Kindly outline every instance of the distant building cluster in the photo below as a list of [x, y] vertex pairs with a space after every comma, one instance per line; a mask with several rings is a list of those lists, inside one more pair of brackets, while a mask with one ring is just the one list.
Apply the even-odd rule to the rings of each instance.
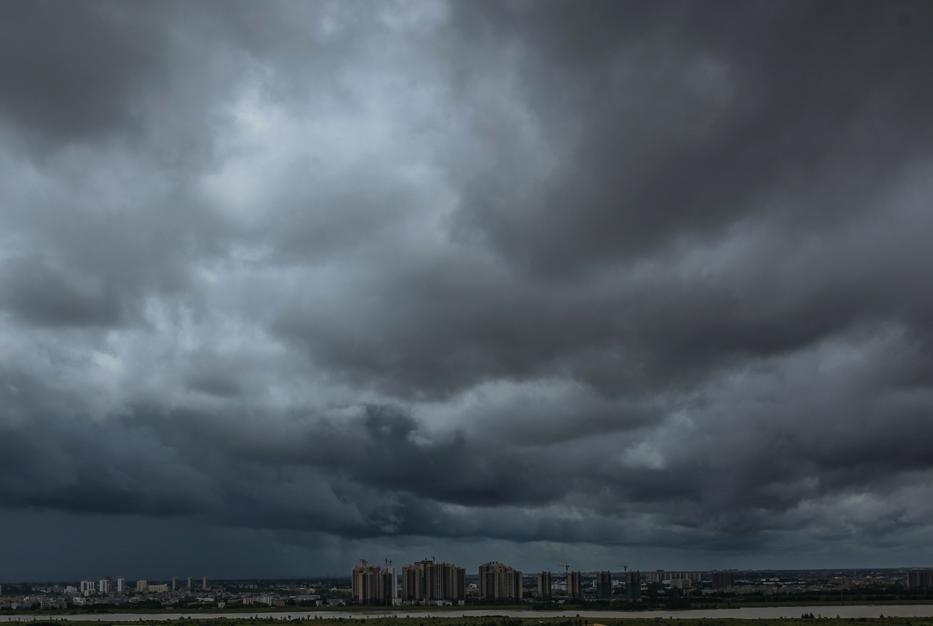
[[[122, 577], [112, 578], [108, 577], [97, 580], [83, 580], [79, 582], [75, 591], [83, 597], [124, 595], [130, 592], [126, 579]], [[176, 578], [172, 578], [170, 586], [169, 583], [151, 584], [145, 579], [136, 580], [132, 590], [137, 594], [153, 594], [173, 592], [177, 590]], [[203, 577], [201, 583], [201, 591], [208, 591], [207, 577]], [[190, 576], [187, 585], [183, 590], [187, 592], [194, 592]]]
[[143, 579], [128, 582], [124, 577], [108, 578], [94, 580], [82, 580], [72, 584], [17, 584], [0, 587], [0, 610], [62, 610], [85, 609], [93, 611], [105, 607], [177, 609], [210, 607], [219, 609], [256, 605], [271, 607], [298, 606], [306, 607], [321, 606], [345, 606], [350, 599], [349, 592], [340, 585], [332, 583], [325, 589], [300, 584], [273, 582], [269, 584], [250, 582], [228, 581], [220, 585], [209, 585], [206, 576], [197, 581], [189, 577], [186, 584], [181, 584], [178, 578], [158, 581]]
[[600, 571], [593, 576], [570, 570], [568, 565], [562, 578], [549, 571], [541, 571], [533, 579], [533, 587], [526, 593], [524, 576], [522, 572], [502, 562], [492, 561], [479, 565], [475, 583], [468, 583], [464, 567], [430, 558], [403, 566], [400, 578], [396, 583], [396, 571], [388, 560], [382, 567], [361, 560], [353, 569], [351, 575], [351, 595], [354, 603], [368, 605], [423, 604], [434, 605], [462, 603], [469, 599], [485, 603], [521, 602], [528, 598], [539, 601], [610, 601], [619, 594], [630, 600], [638, 600], [644, 584], [655, 584], [681, 590], [700, 584], [702, 574], [698, 572], [649, 572], [644, 575], [637, 571], [627, 571], [615, 580], [611, 571]]
[[[76, 590], [81, 598], [72, 598], [72, 604], [77, 605], [108, 604], [120, 604], [119, 599], [133, 592], [136, 596], [155, 595], [178, 592], [177, 578], [172, 578], [171, 583], [151, 583], [144, 579], [139, 579], [130, 587], [124, 577], [104, 578], [98, 581], [90, 580], [81, 580]], [[181, 589], [184, 593], [195, 593], [190, 576], [187, 586]], [[201, 579], [201, 591], [208, 591], [207, 577]]]
[[899, 574], [849, 576], [820, 574], [763, 576], [742, 579], [736, 570], [720, 570], [709, 572], [688, 571], [638, 570], [584, 572], [571, 570], [568, 564], [563, 575], [544, 570], [526, 580], [520, 570], [499, 561], [490, 561], [479, 566], [473, 583], [466, 575], [464, 568], [451, 563], [439, 562], [432, 558], [404, 565], [399, 583], [390, 562], [382, 568], [362, 562], [353, 569], [352, 598], [358, 604], [414, 604], [491, 603], [544, 602], [550, 603], [613, 602], [655, 602], [660, 598], [679, 598], [691, 595], [725, 594], [736, 596], [787, 594], [879, 587], [893, 589], [904, 589], [933, 594], [933, 569], [902, 571]]
[[384, 566], [373, 565], [363, 560], [353, 568], [351, 576], [351, 594], [354, 602], [358, 604], [375, 605], [396, 605], [404, 601], [409, 603], [430, 604], [463, 603], [466, 595], [465, 586], [465, 569], [450, 563], [438, 562], [433, 559], [427, 559], [403, 566], [401, 578], [401, 595], [399, 595], [399, 584], [396, 571], [390, 561], [386, 561]]
[[312, 581], [222, 581], [209, 586], [206, 578], [157, 580], [111, 577], [83, 580], [70, 584], [7, 584], [0, 587], [0, 610], [98, 610], [105, 607], [185, 609], [189, 608], [282, 607], [305, 607], [357, 605], [544, 604], [554, 607], [590, 603], [606, 606], [687, 607], [692, 598], [727, 597], [734, 603], [757, 603], [781, 596], [783, 602], [823, 596], [834, 599], [866, 597], [902, 599], [906, 593], [919, 599], [933, 598], [933, 569], [749, 571], [723, 570], [702, 572], [688, 571], [640, 571], [624, 567], [622, 571], [577, 571], [562, 563], [563, 571], [543, 571], [526, 577], [516, 568], [498, 561], [485, 562], [469, 576], [463, 567], [431, 558], [404, 565], [399, 572], [389, 560], [381, 564], [361, 562], [353, 568], [351, 578], [341, 577]]

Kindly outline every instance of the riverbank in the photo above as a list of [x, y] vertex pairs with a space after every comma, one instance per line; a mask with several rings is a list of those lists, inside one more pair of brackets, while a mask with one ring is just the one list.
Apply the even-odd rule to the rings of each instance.
[[124, 607], [80, 608], [35, 610], [28, 613], [0, 612], [0, 622], [4, 616], [20, 617], [31, 616], [42, 618], [117, 615], [154, 615], [167, 614], [211, 618], [216, 615], [233, 616], [243, 615], [247, 618], [257, 615], [294, 614], [307, 614], [326, 618], [349, 617], [353, 614], [376, 615], [430, 616], [441, 617], [494, 614], [499, 615], [526, 614], [534, 616], [560, 615], [603, 615], [611, 617], [616, 614], [639, 615], [673, 612], [724, 610], [731, 612], [743, 608], [756, 608], [841, 607], [845, 606], [868, 607], [903, 606], [921, 605], [933, 607], [933, 598], [910, 600], [899, 598], [888, 600], [864, 599], [860, 601], [808, 600], [800, 602], [747, 601], [732, 603], [719, 601], [707, 602], [693, 602], [684, 607], [645, 606], [636, 608], [623, 607], [619, 608], [596, 604], [551, 606], [520, 604], [474, 605], [445, 605], [441, 606], [413, 605], [397, 608], [389, 608], [353, 605], [334, 607], [236, 607], [219, 610], [215, 607], [151, 608], [133, 608], [129, 611]]
[[798, 619], [803, 615], [828, 618], [853, 619], [904, 618], [933, 618], [933, 604], [900, 604], [896, 605], [799, 605], [752, 607], [747, 606], [725, 609], [648, 610], [641, 611], [577, 610], [479, 609], [465, 609], [459, 608], [419, 610], [387, 610], [383, 609], [344, 611], [290, 611], [212, 612], [208, 613], [176, 612], [145, 613], [141, 612], [40, 615], [27, 613], [10, 615], [0, 615], [0, 623], [14, 622], [125, 623], [177, 621], [203, 623], [213, 620], [289, 621], [302, 620], [373, 620], [436, 619], [440, 621], [470, 619], [508, 618], [537, 624], [550, 620], [572, 620], [579, 618], [605, 624], [607, 620], [625, 620], [628, 626], [634, 626], [633, 620], [775, 620]]

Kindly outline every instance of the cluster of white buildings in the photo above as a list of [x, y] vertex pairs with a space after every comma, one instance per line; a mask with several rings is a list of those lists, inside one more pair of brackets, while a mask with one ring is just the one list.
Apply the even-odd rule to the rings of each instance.
[[[122, 576], [115, 579], [109, 578], [103, 578], [98, 581], [90, 580], [84, 580], [80, 581], [77, 591], [83, 596], [87, 597], [93, 595], [110, 595], [114, 593], [121, 594], [126, 593], [126, 580]], [[66, 593], [69, 589], [70, 588], [66, 588]]]
[[[97, 580], [82, 580], [77, 588], [67, 587], [65, 592], [74, 591], [84, 597], [97, 595], [101, 596], [122, 595], [131, 591], [127, 584], [126, 579], [122, 577], [112, 578], [108, 577]], [[170, 583], [151, 583], [144, 579], [137, 580], [132, 590], [136, 593], [147, 594], [155, 594], [182, 591], [191, 592], [195, 590], [191, 576], [187, 578], [187, 585], [179, 588], [177, 577], [173, 577]], [[201, 591], [208, 590], [208, 580], [204, 576], [201, 581]]]

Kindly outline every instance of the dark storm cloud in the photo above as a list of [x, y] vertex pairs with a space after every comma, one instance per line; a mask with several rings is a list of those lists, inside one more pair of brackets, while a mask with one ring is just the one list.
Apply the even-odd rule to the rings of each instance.
[[583, 12], [569, 5], [554, 5], [550, 11], [509, 10], [504, 2], [484, 5], [493, 15], [464, 18], [466, 40], [506, 40], [516, 49], [519, 89], [540, 129], [543, 145], [561, 165], [531, 188], [513, 184], [512, 174], [522, 168], [521, 145], [506, 143], [511, 133], [481, 117], [474, 128], [497, 156], [466, 180], [464, 221], [485, 234], [508, 257], [551, 273], [577, 272], [604, 258], [633, 255], [676, 238], [710, 234], [764, 208], [763, 197], [804, 191], [806, 199], [784, 208], [785, 218], [796, 220], [826, 219], [850, 211], [851, 196], [870, 192], [911, 158], [924, 155], [933, 127], [923, 110], [933, 95], [924, 75], [931, 46], [923, 31], [932, 19], [927, 6], [903, 3], [885, 8], [863, 4], [842, 10], [840, 4], [750, 3], [738, 7], [730, 3], [668, 3], [633, 8], [631, 4], [597, 5]]
[[132, 98], [136, 90], [158, 65], [162, 44], [158, 14], [140, 15], [124, 12], [116, 3], [108, 4], [57, 6], [53, 3], [41, 2], [14, 2], [5, 7], [1, 27], [0, 70], [4, 85], [3, 111], [12, 123], [39, 134], [46, 134], [65, 140], [108, 132], [115, 127], [133, 124]]
[[931, 412], [931, 218], [930, 9], [925, 3], [489, 3], [272, 3], [48, 4], [8, 4], [0, 28], [0, 456], [0, 501], [13, 525], [24, 515], [162, 520], [169, 539], [177, 524], [264, 533], [262, 542], [316, 542], [329, 564], [359, 557], [356, 547], [407, 554], [441, 541], [466, 555], [539, 541], [559, 552], [571, 544], [606, 567], [614, 549], [645, 555], [670, 548], [691, 564], [719, 552], [771, 559], [824, 546], [852, 556], [922, 545], [930, 536]]
[[101, 291], [99, 286], [82, 286], [48, 267], [44, 267], [41, 261], [30, 261], [21, 259], [6, 261], [0, 289], [4, 305], [21, 318], [49, 325], [87, 325], [91, 324], [114, 325], [120, 321], [122, 314], [117, 303]]

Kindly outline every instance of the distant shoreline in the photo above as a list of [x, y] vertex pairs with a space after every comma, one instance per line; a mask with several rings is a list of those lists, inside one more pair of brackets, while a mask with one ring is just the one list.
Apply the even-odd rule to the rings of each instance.
[[809, 600], [805, 602], [773, 602], [751, 601], [732, 604], [719, 602], [713, 602], [706, 605], [699, 603], [693, 606], [681, 608], [660, 607], [624, 608], [602, 606], [534, 607], [519, 604], [455, 605], [413, 605], [398, 607], [385, 607], [373, 605], [352, 605], [340, 607], [235, 607], [219, 609], [215, 607], [165, 608], [135, 608], [117, 607], [53, 609], [39, 609], [25, 613], [0, 609], [0, 622], [4, 616], [38, 617], [101, 615], [158, 615], [165, 614], [186, 615], [243, 614], [248, 616], [286, 613], [290, 614], [329, 615], [369, 614], [378, 615], [398, 615], [436, 613], [444, 613], [452, 616], [474, 612], [486, 614], [490, 612], [519, 613], [535, 616], [554, 613], [565, 615], [599, 614], [604, 615], [615, 613], [642, 615], [648, 613], [666, 612], [679, 613], [687, 611], [733, 611], [745, 608], [847, 607], [922, 606], [928, 605], [933, 606], [933, 598], [910, 600], [900, 598], [889, 600]]
[[897, 604], [809, 604], [802, 605], [760, 606], [740, 606], [733, 608], [703, 609], [599, 610], [541, 610], [496, 608], [426, 607], [422, 610], [401, 609], [397, 610], [359, 608], [339, 611], [327, 610], [275, 611], [225, 611], [203, 612], [196, 611], [114, 612], [55, 614], [23, 613], [0, 616], [0, 623], [19, 622], [87, 622], [104, 621], [112, 623], [173, 621], [193, 618], [198, 620], [219, 619], [239, 620], [252, 619], [280, 620], [349, 619], [360, 620], [386, 618], [487, 618], [491, 617], [536, 619], [555, 618], [614, 619], [712, 619], [723, 618], [756, 620], [761, 619], [796, 619], [807, 613], [818, 617], [851, 619], [856, 618], [867, 619], [885, 617], [933, 618], [933, 603]]

